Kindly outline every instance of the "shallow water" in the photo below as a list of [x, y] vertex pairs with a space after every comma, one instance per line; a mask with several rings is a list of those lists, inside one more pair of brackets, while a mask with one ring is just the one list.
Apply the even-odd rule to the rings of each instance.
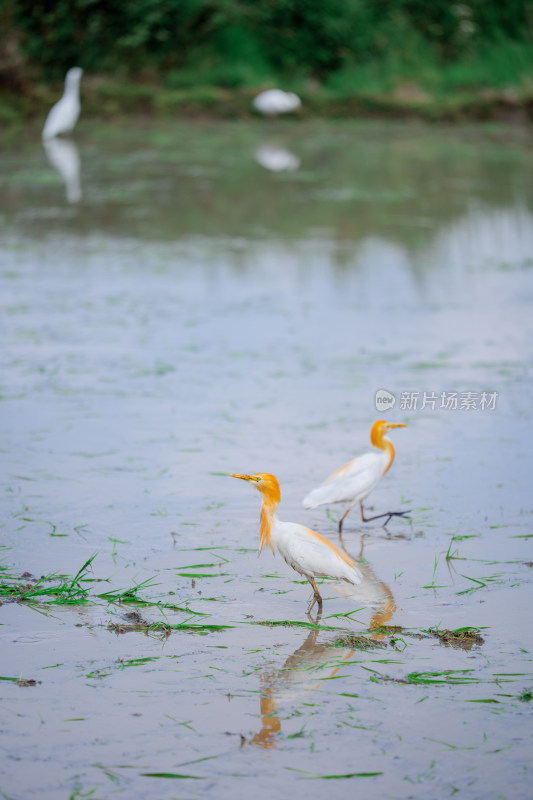
[[[2, 144], [0, 211], [2, 559], [7, 584], [30, 584], [51, 573], [73, 576], [94, 553], [84, 605], [5, 601], [0, 610], [0, 676], [37, 682], [29, 686], [1, 680], [1, 795], [12, 800], [31, 797], [226, 798], [244, 795], [305, 797], [315, 789], [336, 798], [358, 790], [373, 798], [523, 798], [530, 787], [532, 652], [531, 604], [531, 446], [533, 246], [532, 150], [500, 129], [437, 128], [383, 124], [176, 124], [80, 125], [76, 149], [47, 159], [35, 130]], [[412, 508], [411, 520], [363, 526], [355, 509], [347, 520], [341, 544], [362, 562], [365, 580], [350, 594], [325, 583], [321, 628], [258, 624], [269, 621], [305, 623], [310, 588], [269, 552], [257, 557], [259, 497], [249, 486], [219, 473], [271, 471], [282, 487], [281, 518], [304, 522], [339, 543], [335, 524], [345, 507], [304, 511], [300, 499], [334, 469], [368, 447], [369, 426], [382, 415], [408, 426], [392, 433], [398, 458], [368, 502], [376, 511]], [[465, 650], [443, 645], [424, 630], [480, 627], [484, 643]], [[197, 624], [197, 630], [115, 632], [135, 608], [146, 621]], [[139, 598], [181, 607], [111, 603], [97, 595], [143, 583]], [[370, 630], [376, 649], [329, 646], [341, 636]], [[394, 409], [377, 412], [374, 393], [381, 388], [396, 394]], [[379, 625], [403, 626], [403, 630], [380, 632]]]

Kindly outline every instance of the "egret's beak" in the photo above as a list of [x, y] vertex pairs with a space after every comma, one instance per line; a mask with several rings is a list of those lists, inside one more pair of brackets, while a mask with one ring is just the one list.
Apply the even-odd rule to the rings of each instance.
[[393, 428], [406, 427], [406, 424], [402, 423], [388, 423], [387, 426], [387, 428]]
[[259, 482], [260, 478], [259, 477], [245, 474], [231, 474], [228, 476], [241, 479], [249, 482], [251, 481], [255, 482]]

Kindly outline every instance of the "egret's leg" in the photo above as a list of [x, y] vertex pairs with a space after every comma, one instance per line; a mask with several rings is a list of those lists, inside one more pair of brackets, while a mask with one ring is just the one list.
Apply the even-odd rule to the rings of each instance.
[[342, 529], [343, 523], [345, 519], [354, 506], [350, 505], [344, 514], [339, 522], [338, 529], [339, 534], [343, 533], [342, 532]]
[[393, 516], [399, 516], [403, 517], [408, 514], [409, 514], [411, 510], [401, 511], [397, 511], [387, 512], [369, 517], [365, 517], [362, 503], [360, 504], [361, 512], [361, 517], [363, 522], [367, 522], [382, 518], [387, 516], [387, 520], [383, 523], [383, 527], [385, 527]]
[[309, 614], [315, 603], [317, 603], [319, 612], [320, 614], [322, 607], [322, 599], [317, 587], [314, 577], [310, 576], [308, 579], [311, 584], [314, 593], [313, 598], [308, 608], [306, 613]]

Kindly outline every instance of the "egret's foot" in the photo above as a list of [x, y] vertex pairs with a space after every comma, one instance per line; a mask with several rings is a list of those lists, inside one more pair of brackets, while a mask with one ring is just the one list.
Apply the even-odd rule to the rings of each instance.
[[387, 512], [387, 520], [384, 522], [382, 527], [386, 527], [390, 520], [392, 516], [404, 517], [405, 519], [409, 519], [411, 518], [407, 516], [405, 516], [409, 514], [411, 510], [405, 510], [407, 511], [395, 512]]
[[322, 599], [317, 587], [314, 577], [308, 578], [308, 579], [313, 589], [313, 597], [311, 602], [307, 609], [306, 614], [309, 615], [311, 610], [316, 602], [318, 605], [318, 613], [321, 614], [322, 610]]
[[320, 595], [318, 594], [319, 595], [314, 595], [312, 600], [306, 611], [306, 615], [310, 616], [311, 609], [312, 609], [316, 602], [318, 605], [318, 610], [319, 614], [321, 614], [322, 608], [322, 599]]
[[387, 518], [383, 525], [384, 528], [393, 516], [399, 516], [403, 517], [411, 512], [411, 510], [387, 512], [378, 515], [374, 515], [370, 517], [364, 517], [364, 511], [361, 505], [361, 517], [363, 522], [368, 522], [385, 517]]

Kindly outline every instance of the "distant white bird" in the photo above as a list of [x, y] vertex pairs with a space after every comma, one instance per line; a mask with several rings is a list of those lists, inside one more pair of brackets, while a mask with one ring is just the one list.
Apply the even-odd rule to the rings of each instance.
[[75, 143], [71, 140], [65, 139], [53, 138], [43, 140], [43, 146], [50, 163], [59, 173], [64, 183], [68, 202], [73, 203], [79, 202], [82, 198], [82, 194], [80, 178], [80, 160], [78, 150]]
[[388, 512], [370, 517], [365, 517], [362, 502], [373, 490], [392, 465], [395, 457], [395, 450], [391, 440], [384, 435], [388, 429], [406, 426], [401, 423], [389, 423], [383, 420], [378, 420], [372, 427], [370, 436], [371, 442], [379, 451], [365, 454], [349, 462], [329, 476], [321, 485], [310, 492], [302, 501], [305, 508], [314, 508], [323, 504], [344, 503], [350, 503], [349, 507], [340, 520], [338, 528], [340, 534], [345, 517], [356, 504], [360, 503], [362, 522], [366, 522], [387, 516], [386, 525], [392, 516], [403, 516], [410, 511]]
[[65, 87], [63, 95], [59, 101], [52, 107], [47, 117], [42, 134], [42, 139], [47, 140], [53, 138], [61, 134], [71, 132], [74, 128], [78, 120], [80, 113], [80, 103], [79, 90], [80, 82], [83, 70], [78, 67], [73, 67], [67, 72], [65, 80]]
[[360, 583], [362, 578], [361, 573], [353, 559], [320, 534], [300, 524], [280, 521], [275, 513], [280, 502], [280, 490], [278, 481], [274, 475], [266, 473], [261, 473], [254, 475], [232, 473], [231, 477], [238, 478], [251, 483], [261, 493], [263, 498], [260, 516], [260, 551], [265, 544], [275, 552], [279, 552], [288, 565], [300, 574], [306, 577], [313, 589], [313, 597], [307, 611], [308, 615], [316, 602], [322, 608], [322, 600], [316, 584], [315, 577], [328, 577], [354, 584]]
[[298, 169], [300, 165], [300, 159], [288, 150], [279, 146], [272, 144], [262, 144], [255, 150], [255, 159], [264, 168], [272, 172], [294, 171]]
[[255, 97], [252, 103], [255, 109], [262, 114], [266, 116], [276, 116], [280, 114], [292, 112], [301, 106], [301, 100], [296, 94], [277, 89], [271, 89], [262, 92]]

